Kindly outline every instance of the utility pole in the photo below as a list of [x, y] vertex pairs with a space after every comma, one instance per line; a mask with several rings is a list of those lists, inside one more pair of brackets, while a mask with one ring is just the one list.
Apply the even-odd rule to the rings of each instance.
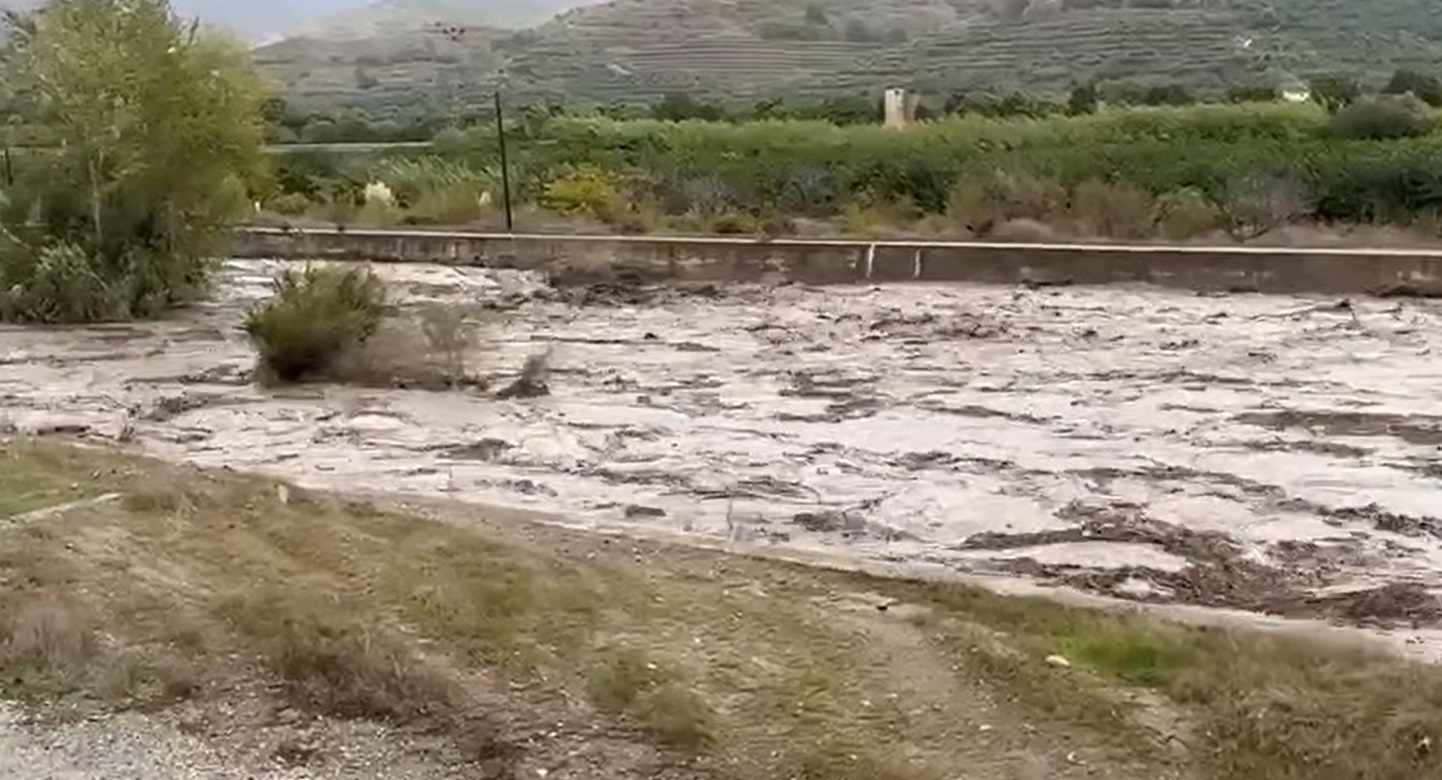
[[494, 106], [496, 117], [496, 131], [499, 149], [505, 218], [506, 229], [508, 234], [514, 233], [513, 211], [512, 207], [507, 150], [501, 100], [501, 93], [499, 87], [494, 92]]
[[[499, 80], [492, 96], [496, 118], [495, 123], [497, 141], [499, 150], [506, 232], [514, 234], [514, 221], [509, 172], [508, 158], [501, 98], [501, 87]], [[432, 28], [456, 43], [462, 42], [467, 31], [466, 26], [437, 23]]]

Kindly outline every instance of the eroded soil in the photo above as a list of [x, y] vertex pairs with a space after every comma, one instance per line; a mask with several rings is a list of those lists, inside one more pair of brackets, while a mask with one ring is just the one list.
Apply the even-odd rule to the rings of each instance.
[[474, 308], [482, 327], [469, 367], [506, 385], [528, 356], [550, 349], [549, 396], [500, 400], [480, 390], [437, 392], [319, 386], [267, 391], [250, 383], [253, 356], [239, 327], [245, 307], [268, 294], [273, 264], [233, 263], [215, 302], [167, 322], [82, 328], [0, 328], [0, 394], [12, 427], [132, 440], [159, 456], [273, 474], [316, 487], [391, 491], [544, 508], [599, 526], [640, 525], [757, 544], [844, 550], [855, 556], [974, 572], [1022, 574], [1134, 600], [1183, 602], [1392, 627], [1442, 624], [1442, 539], [1438, 344], [1442, 342], [1439, 304], [1408, 300], [1338, 300], [1249, 295], [1210, 297], [1140, 288], [1011, 288], [964, 286], [646, 288], [626, 279], [557, 288], [520, 273], [414, 266], [384, 268], [404, 303], [435, 301]]

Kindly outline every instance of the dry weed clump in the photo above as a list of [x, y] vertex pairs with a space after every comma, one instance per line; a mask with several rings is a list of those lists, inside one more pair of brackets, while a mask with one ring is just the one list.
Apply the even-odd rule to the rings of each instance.
[[1211, 234], [1222, 229], [1222, 216], [1216, 205], [1209, 200], [1204, 193], [1195, 188], [1185, 188], [1164, 194], [1155, 201], [1153, 219], [1161, 236], [1169, 240], [1182, 241]]
[[85, 665], [98, 654], [98, 642], [91, 626], [77, 616], [73, 610], [58, 602], [44, 600], [24, 604], [4, 620], [0, 643], [0, 666], [12, 672], [49, 673], [72, 670]]
[[497, 393], [498, 399], [529, 398], [549, 395], [550, 391], [548, 382], [550, 351], [530, 355], [525, 362], [517, 379]]
[[592, 700], [602, 709], [628, 716], [644, 731], [654, 736], [663, 744], [680, 750], [695, 751], [702, 749], [714, 740], [711, 711], [707, 704], [675, 674], [643, 653], [632, 649], [617, 649], [600, 653], [589, 674], [588, 686]]
[[424, 661], [391, 634], [341, 616], [348, 614], [341, 604], [312, 603], [301, 590], [245, 596], [222, 607], [223, 614], [238, 632], [251, 640], [268, 666], [286, 683], [286, 693], [294, 704], [324, 715], [343, 718], [366, 718], [402, 722], [453, 714], [461, 698], [456, 681]]
[[467, 354], [475, 345], [477, 329], [464, 308], [433, 306], [417, 312], [400, 310], [383, 320], [374, 335], [359, 348], [346, 355], [328, 378], [332, 381], [365, 386], [438, 391], [465, 388], [483, 389], [488, 382], [467, 372]]
[[466, 375], [466, 352], [475, 344], [476, 326], [468, 317], [468, 313], [464, 308], [433, 305], [423, 309], [419, 316], [421, 328], [431, 351], [438, 357], [447, 376], [458, 378]]
[[1092, 179], [1079, 184], [1071, 194], [1071, 213], [1079, 228], [1085, 235], [1126, 240], [1150, 238], [1154, 231], [1153, 216], [1153, 199], [1146, 191], [1129, 184], [1108, 182]]
[[996, 226], [1018, 220], [1031, 220], [1044, 223], [1066, 214], [1068, 200], [1066, 190], [1058, 184], [1024, 172], [1012, 172], [999, 169], [961, 178], [949, 193], [946, 209], [947, 216], [958, 226], [978, 237], [989, 237]]

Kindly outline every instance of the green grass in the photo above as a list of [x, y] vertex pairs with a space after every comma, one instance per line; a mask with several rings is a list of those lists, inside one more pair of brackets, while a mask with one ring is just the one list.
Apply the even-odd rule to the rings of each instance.
[[80, 449], [43, 450], [35, 451], [6, 444], [0, 437], [0, 521], [7, 517], [82, 500], [110, 492], [123, 478], [127, 465], [117, 465], [113, 457], [99, 457]]

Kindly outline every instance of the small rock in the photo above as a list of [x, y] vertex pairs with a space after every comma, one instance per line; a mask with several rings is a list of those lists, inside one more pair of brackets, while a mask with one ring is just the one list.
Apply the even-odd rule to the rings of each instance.
[[1052, 666], [1060, 668], [1069, 668], [1071, 665], [1071, 661], [1060, 655], [1051, 655], [1046, 658], [1046, 662]]

